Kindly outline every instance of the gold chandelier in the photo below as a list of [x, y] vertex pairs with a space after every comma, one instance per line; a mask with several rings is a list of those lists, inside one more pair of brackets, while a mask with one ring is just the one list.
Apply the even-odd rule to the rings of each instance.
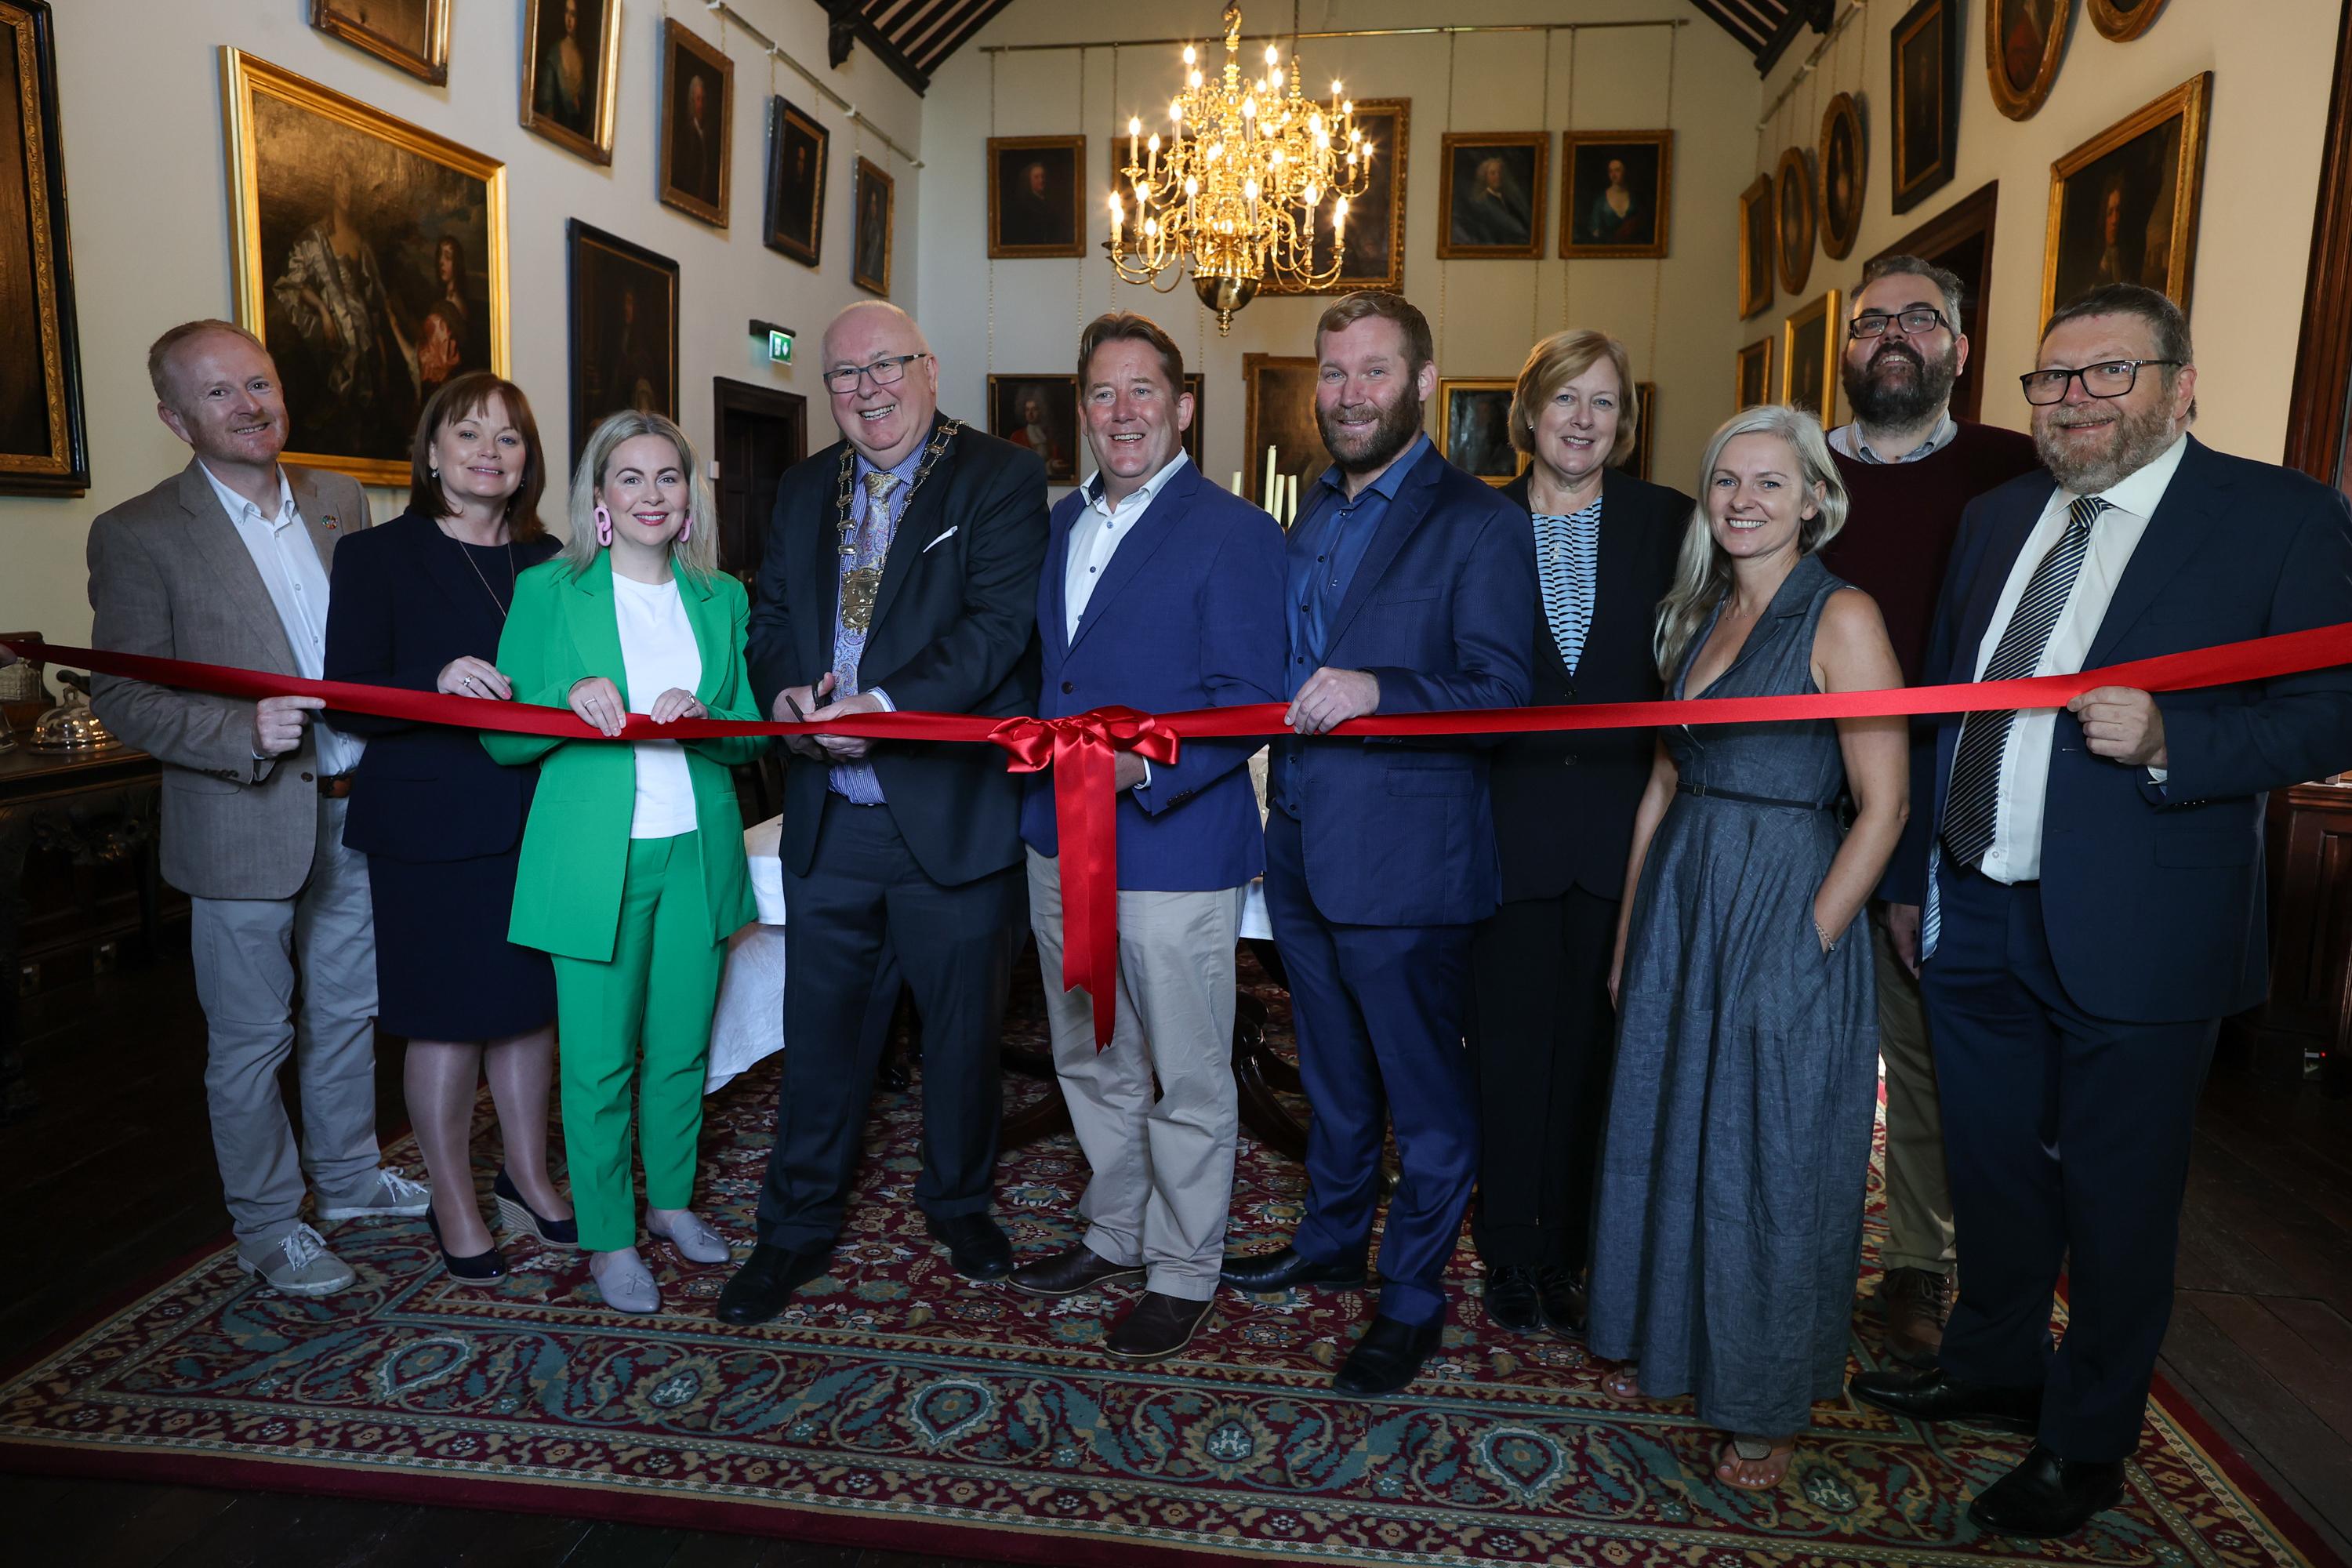
[[[1169, 105], [1169, 135], [1144, 134], [1140, 118], [1131, 118], [1125, 178], [1134, 195], [1132, 213], [1116, 190], [1109, 196], [1111, 261], [1120, 279], [1168, 290], [1189, 270], [1203, 305], [1216, 312], [1220, 335], [1229, 331], [1233, 316], [1268, 281], [1298, 292], [1327, 287], [1339, 276], [1348, 205], [1369, 187], [1373, 148], [1352, 121], [1352, 104], [1334, 79], [1328, 105], [1319, 105], [1302, 95], [1295, 49], [1286, 72], [1277, 46], [1265, 47], [1264, 74], [1244, 81], [1240, 62], [1240, 7], [1231, 0], [1223, 10], [1225, 57], [1221, 79], [1208, 80], [1191, 45], [1184, 47], [1185, 87]], [[1317, 208], [1327, 197], [1332, 200], [1328, 263], [1316, 263]]]

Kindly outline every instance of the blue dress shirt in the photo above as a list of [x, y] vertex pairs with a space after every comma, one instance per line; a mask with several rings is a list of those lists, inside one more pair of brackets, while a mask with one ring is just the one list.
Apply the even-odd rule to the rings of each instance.
[[[880, 782], [869, 760], [833, 763], [828, 770], [828, 789], [855, 804], [871, 805], [886, 803]], [[837, 601], [834, 645], [837, 684], [831, 699], [835, 701], [858, 693], [857, 667], [866, 636], [847, 627], [839, 621]], [[887, 504], [903, 520], [912, 481], [926, 447], [921, 444], [888, 470], [898, 479]], [[864, 526], [869, 504], [866, 478], [878, 468], [861, 454], [855, 458], [851, 495], [852, 537]], [[877, 569], [886, 560], [897, 530], [895, 524], [874, 542], [872, 548]], [[895, 710], [886, 692], [873, 690], [886, 710]]]

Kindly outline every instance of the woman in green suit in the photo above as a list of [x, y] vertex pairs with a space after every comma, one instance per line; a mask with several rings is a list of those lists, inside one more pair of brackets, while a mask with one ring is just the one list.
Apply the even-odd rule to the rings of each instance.
[[[728, 1244], [691, 1211], [709, 1029], [728, 937], [753, 918], [740, 813], [728, 766], [756, 758], [766, 742], [755, 737], [619, 743], [485, 732], [482, 742], [498, 762], [541, 770], [522, 844], [509, 939], [551, 954], [557, 987], [562, 1127], [582, 1245], [607, 1305], [625, 1311], [656, 1311], [660, 1292], [637, 1248], [629, 1131], [633, 1079], [647, 1188], [646, 1229], [694, 1262], [725, 1262]], [[743, 656], [748, 601], [740, 584], [716, 571], [715, 511], [700, 467], [684, 434], [667, 417], [631, 412], [608, 417], [589, 438], [572, 488], [570, 542], [562, 554], [520, 576], [497, 659], [520, 701], [565, 706], [609, 738], [632, 713], [662, 724], [687, 718], [757, 719]]]

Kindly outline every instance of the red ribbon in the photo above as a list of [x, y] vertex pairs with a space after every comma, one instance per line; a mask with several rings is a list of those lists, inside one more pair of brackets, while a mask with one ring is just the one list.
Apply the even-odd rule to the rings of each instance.
[[[814, 724], [684, 719], [658, 727], [641, 714], [627, 718], [621, 741], [827, 733], [876, 739], [992, 742], [1006, 750], [1012, 772], [1055, 770], [1065, 911], [1064, 988], [1086, 987], [1091, 996], [1098, 1048], [1112, 1037], [1118, 967], [1115, 756], [1124, 750], [1172, 765], [1182, 740], [1286, 734], [1284, 704], [1267, 703], [1153, 715], [1115, 706], [1056, 720], [880, 711]], [[1379, 715], [1349, 721], [1331, 732], [1342, 736], [1450, 736], [1743, 722], [1794, 721], [2059, 707], [2085, 691], [2111, 686], [2158, 692], [2258, 681], [2352, 663], [2352, 622], [2063, 674], [1989, 682], [1850, 692]], [[158, 684], [245, 698], [310, 694], [347, 711], [415, 721], [584, 740], [604, 738], [569, 710], [349, 682], [314, 680], [200, 663], [78, 648], [30, 639], [0, 639], [0, 646], [23, 657]]]

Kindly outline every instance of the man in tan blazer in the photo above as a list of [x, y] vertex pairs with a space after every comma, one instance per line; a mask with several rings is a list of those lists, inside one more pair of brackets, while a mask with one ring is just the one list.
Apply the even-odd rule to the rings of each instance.
[[[346, 795], [362, 742], [311, 720], [320, 700], [289, 695], [255, 702], [101, 676], [92, 681], [93, 708], [120, 738], [162, 762], [162, 871], [192, 899], [191, 947], [208, 1035], [206, 1087], [216, 1155], [243, 1268], [291, 1295], [322, 1296], [351, 1283], [354, 1274], [300, 1218], [307, 1173], [322, 1220], [424, 1215], [428, 1190], [378, 1164], [373, 1087], [374, 945], [365, 859], [341, 842]], [[166, 331], [148, 355], [161, 419], [195, 455], [183, 472], [97, 518], [88, 545], [96, 647], [317, 679], [322, 670], [330, 560], [339, 537], [371, 521], [362, 492], [350, 479], [280, 466], [289, 424], [272, 360], [257, 338], [226, 322], [203, 320]], [[276, 1082], [289, 1050], [297, 1059], [304, 1132], [299, 1152]]]

